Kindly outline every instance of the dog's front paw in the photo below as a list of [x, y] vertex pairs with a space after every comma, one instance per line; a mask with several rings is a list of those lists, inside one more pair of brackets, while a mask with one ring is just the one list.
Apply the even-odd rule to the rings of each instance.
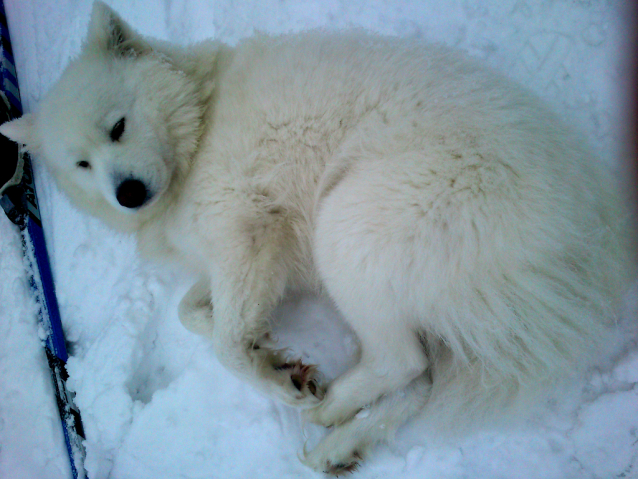
[[325, 393], [316, 376], [317, 368], [313, 365], [305, 365], [299, 360], [291, 362], [287, 362], [274, 367], [275, 370], [287, 377], [292, 385], [298, 392], [293, 392], [297, 400], [306, 403], [310, 406], [317, 404], [323, 399]]
[[317, 368], [312, 365], [306, 365], [300, 360], [290, 360], [284, 359], [282, 353], [262, 349], [253, 352], [262, 357], [262, 377], [266, 391], [271, 396], [291, 406], [303, 408], [311, 408], [319, 404], [324, 397], [325, 391], [317, 374]]

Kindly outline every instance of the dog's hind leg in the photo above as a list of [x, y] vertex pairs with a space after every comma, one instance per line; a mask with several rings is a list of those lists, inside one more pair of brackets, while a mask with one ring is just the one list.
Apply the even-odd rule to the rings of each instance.
[[[361, 358], [358, 364], [330, 384], [324, 401], [308, 412], [309, 420], [325, 426], [337, 425], [349, 419], [361, 408], [375, 401], [382, 395], [404, 388], [428, 368], [428, 358], [419, 338], [418, 331], [423, 329], [420, 318], [427, 314], [427, 307], [415, 307], [428, 301], [424, 296], [426, 276], [421, 270], [425, 255], [421, 243], [419, 218], [404, 204], [410, 204], [411, 198], [396, 198], [402, 185], [393, 183], [383, 188], [378, 185], [388, 182], [387, 168], [382, 164], [371, 172], [362, 169], [349, 172], [326, 194], [318, 208], [314, 247], [315, 262], [326, 291], [359, 339], [361, 350]], [[408, 194], [417, 196], [421, 193], [408, 190]]]
[[397, 429], [409, 419], [419, 413], [426, 403], [429, 396], [431, 386], [430, 375], [426, 372], [414, 380], [406, 387], [381, 398], [374, 403], [368, 408], [362, 410], [350, 420], [336, 427], [310, 452], [304, 451], [304, 462], [313, 469], [337, 476], [347, 472], [354, 472], [375, 444], [385, 442], [393, 437]]

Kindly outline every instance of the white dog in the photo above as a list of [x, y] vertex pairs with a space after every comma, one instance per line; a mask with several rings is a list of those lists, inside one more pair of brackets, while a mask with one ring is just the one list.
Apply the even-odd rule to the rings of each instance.
[[[339, 34], [316, 32], [277, 37], [257, 35], [234, 48], [212, 41], [185, 48], [141, 37], [104, 4], [96, 2], [83, 52], [69, 66], [35, 113], [1, 126], [2, 133], [22, 144], [45, 162], [63, 190], [81, 207], [119, 229], [136, 233], [142, 254], [181, 262], [200, 278], [179, 305], [180, 318], [186, 327], [211, 339], [221, 363], [271, 397], [305, 409], [309, 420], [335, 428], [305, 459], [313, 468], [335, 474], [353, 470], [374, 443], [385, 440], [409, 417], [424, 409], [449, 428], [502, 407], [514, 397], [524, 397], [582, 363], [604, 337], [625, 280], [631, 249], [619, 225], [624, 215], [613, 186], [576, 136], [528, 92], [459, 53], [415, 41], [354, 32]], [[327, 293], [357, 335], [361, 350], [359, 363], [324, 389], [316, 380], [313, 367], [286, 359], [267, 342], [269, 315], [289, 290]]]

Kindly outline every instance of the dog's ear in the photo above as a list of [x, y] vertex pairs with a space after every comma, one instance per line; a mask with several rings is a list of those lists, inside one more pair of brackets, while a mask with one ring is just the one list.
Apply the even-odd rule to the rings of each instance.
[[34, 118], [32, 114], [25, 114], [21, 117], [4, 123], [0, 125], [0, 133], [15, 142], [21, 144], [25, 145], [27, 150], [34, 153], [38, 148], [37, 140], [36, 140], [35, 135]]
[[151, 48], [138, 33], [135, 32], [127, 23], [122, 20], [116, 12], [100, 0], [95, 0], [93, 7], [90, 24], [86, 41], [86, 45], [102, 50], [121, 57], [128, 56], [138, 56], [150, 52]]

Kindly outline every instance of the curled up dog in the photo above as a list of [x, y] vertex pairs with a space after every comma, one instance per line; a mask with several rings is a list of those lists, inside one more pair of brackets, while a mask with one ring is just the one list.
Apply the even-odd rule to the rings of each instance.
[[[151, 259], [180, 263], [198, 279], [179, 305], [180, 320], [187, 328], [210, 339], [222, 364], [266, 395], [303, 410], [309, 420], [333, 429], [304, 459], [314, 469], [335, 474], [353, 470], [375, 444], [386, 440], [417, 412], [438, 417], [443, 427], [456, 428], [528, 396], [584, 365], [607, 338], [619, 300], [632, 273], [634, 242], [623, 226], [628, 217], [615, 184], [575, 134], [528, 91], [457, 51], [412, 40], [382, 37], [359, 31], [338, 33], [310, 32], [276, 37], [257, 35], [232, 48], [214, 40], [184, 48], [141, 36], [105, 5], [96, 1], [85, 46], [35, 112], [0, 127], [1, 133], [22, 144], [46, 165], [62, 190], [81, 208], [118, 229], [136, 234], [140, 252]], [[361, 350], [358, 364], [326, 386], [315, 378], [316, 368], [284, 357], [268, 340], [268, 317], [289, 290], [327, 295], [356, 334]], [[365, 406], [367, 415], [354, 417]]]

